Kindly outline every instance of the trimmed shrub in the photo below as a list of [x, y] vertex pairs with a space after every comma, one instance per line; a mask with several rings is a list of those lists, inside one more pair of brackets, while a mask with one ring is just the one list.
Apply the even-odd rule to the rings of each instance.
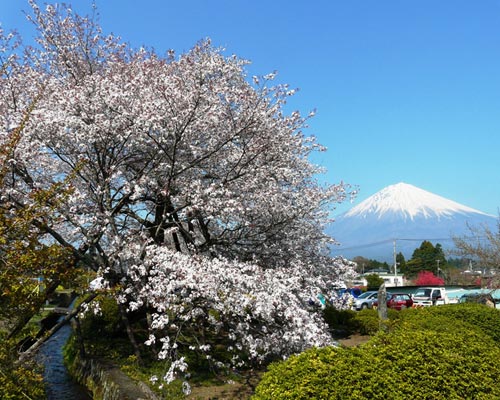
[[[411, 310], [400, 314], [402, 319], [390, 333], [379, 333], [366, 344], [356, 348], [332, 348], [314, 349], [280, 363], [272, 364], [256, 389], [254, 400], [273, 399], [402, 399], [417, 398], [422, 400], [431, 399], [485, 399], [500, 398], [500, 387], [496, 383], [500, 370], [500, 349], [492, 338], [477, 327], [473, 327], [466, 321], [461, 323], [455, 316], [455, 309], [449, 316], [444, 308], [435, 312], [436, 307], [431, 310]], [[467, 313], [475, 318], [485, 311], [468, 309]]]
[[[428, 399], [485, 399], [500, 398], [500, 388], [496, 383], [500, 368], [497, 360], [500, 355], [500, 348], [484, 334], [476, 330], [461, 329], [457, 326], [458, 330], [447, 329], [441, 332], [425, 329], [418, 330], [400, 329], [387, 335], [379, 335], [370, 342], [370, 347], [366, 348], [374, 359], [383, 359], [389, 368], [379, 373], [394, 375], [398, 379], [385, 389], [385, 393], [389, 399], [405, 399], [409, 398]], [[450, 319], [446, 320], [443, 324], [451, 329]]]
[[378, 310], [366, 309], [358, 312], [356, 316], [356, 320], [358, 324], [358, 330], [360, 334], [365, 335], [373, 335], [377, 333], [380, 326], [380, 322], [377, 311]]
[[[460, 304], [456, 304], [433, 307], [429, 307], [413, 310], [402, 314], [403, 319], [418, 326], [424, 326], [428, 329], [434, 329], [439, 332], [446, 328], [439, 322], [443, 318], [453, 319], [455, 324], [459, 322], [466, 323], [470, 326], [479, 329], [498, 343], [500, 343], [500, 310], [494, 308], [486, 307], [485, 305], [473, 303], [464, 303]], [[456, 331], [453, 326], [449, 329]]]
[[[272, 364], [257, 387], [256, 392], [252, 399], [332, 399], [361, 398], [360, 385], [355, 381], [361, 378], [365, 381], [371, 379], [367, 371], [371, 369], [370, 365], [373, 360], [357, 348], [341, 348], [330, 347], [320, 349], [314, 348], [300, 355], [291, 357], [286, 361]], [[361, 373], [352, 373], [356, 371]]]
[[[350, 335], [354, 333], [359, 333], [363, 335], [374, 335], [380, 330], [380, 322], [377, 310], [373, 309], [367, 309], [359, 311], [347, 310], [338, 310], [330, 306], [323, 309], [323, 317], [325, 321], [334, 335]], [[388, 325], [391, 326], [400, 319], [401, 312], [392, 309], [388, 309]]]
[[[375, 335], [379, 331], [380, 327], [380, 321], [377, 310], [373, 309], [365, 309], [355, 313], [355, 321], [353, 325], [356, 326], [358, 332], [363, 335]], [[388, 309], [388, 320], [387, 325], [390, 326], [394, 325], [398, 320], [402, 312], [397, 311], [392, 309]]]
[[336, 336], [349, 335], [359, 330], [359, 324], [356, 319], [356, 312], [352, 310], [339, 310], [331, 306], [327, 306], [322, 312], [323, 313], [323, 317], [333, 335]]

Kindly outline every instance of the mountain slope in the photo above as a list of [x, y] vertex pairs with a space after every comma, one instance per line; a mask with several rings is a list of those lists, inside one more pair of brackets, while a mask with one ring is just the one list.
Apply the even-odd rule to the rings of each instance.
[[482, 224], [487, 224], [493, 227], [497, 218], [406, 183], [399, 183], [387, 187], [370, 197], [337, 218], [328, 231], [341, 245], [333, 248], [332, 253], [351, 258], [357, 255], [382, 261], [392, 261], [393, 245], [396, 240], [397, 252], [402, 252], [407, 259], [411, 257], [413, 250], [419, 246], [423, 240], [428, 240], [434, 243], [440, 243], [446, 251], [453, 247], [452, 237], [469, 235], [468, 225], [476, 226]]
[[403, 183], [400, 183], [386, 187], [347, 212], [345, 217], [376, 215], [381, 218], [391, 213], [397, 213], [405, 219], [408, 218], [412, 219], [419, 216], [426, 218], [430, 218], [434, 217], [441, 218], [453, 217], [453, 215], [458, 214], [464, 215], [470, 213], [487, 215], [479, 211], [447, 199], [409, 184]]

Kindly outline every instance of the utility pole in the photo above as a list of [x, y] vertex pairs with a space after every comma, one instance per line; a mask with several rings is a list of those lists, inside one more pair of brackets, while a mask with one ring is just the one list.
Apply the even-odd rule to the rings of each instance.
[[396, 239], [394, 239], [393, 242], [393, 253], [394, 271], [394, 280], [396, 287], [397, 285], [397, 270], [396, 253]]

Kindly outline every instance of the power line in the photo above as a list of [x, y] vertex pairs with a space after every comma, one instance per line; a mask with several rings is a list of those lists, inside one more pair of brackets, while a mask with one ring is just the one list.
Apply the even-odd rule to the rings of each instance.
[[354, 249], [370, 247], [376, 246], [382, 244], [389, 243], [393, 241], [393, 239], [388, 239], [382, 241], [369, 243], [355, 246], [349, 247], [343, 247], [335, 249], [335, 248], [332, 250], [337, 250], [342, 251]]
[[[428, 241], [452, 241], [453, 238], [448, 237], [446, 238], [399, 238], [387, 239], [380, 241], [368, 243], [363, 244], [354, 246], [333, 248], [332, 251], [344, 251], [360, 249], [365, 248], [372, 247], [396, 241], [421, 241], [419, 242]], [[487, 236], [467, 236], [463, 237], [459, 237], [459, 239], [470, 240], [487, 239]]]

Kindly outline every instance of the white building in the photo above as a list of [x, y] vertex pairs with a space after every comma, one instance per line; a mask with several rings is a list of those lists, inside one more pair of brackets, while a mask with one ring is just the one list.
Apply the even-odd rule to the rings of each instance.
[[405, 282], [404, 275], [395, 275], [390, 273], [382, 274], [377, 274], [383, 279], [386, 287], [392, 287], [405, 286]]
[[362, 286], [367, 286], [367, 282], [365, 276], [375, 274], [384, 280], [385, 285], [387, 288], [392, 287], [390, 288], [404, 286], [407, 284], [403, 274], [396, 274], [385, 271], [377, 270], [372, 270], [360, 276], [356, 281], [364, 281], [365, 284]]

